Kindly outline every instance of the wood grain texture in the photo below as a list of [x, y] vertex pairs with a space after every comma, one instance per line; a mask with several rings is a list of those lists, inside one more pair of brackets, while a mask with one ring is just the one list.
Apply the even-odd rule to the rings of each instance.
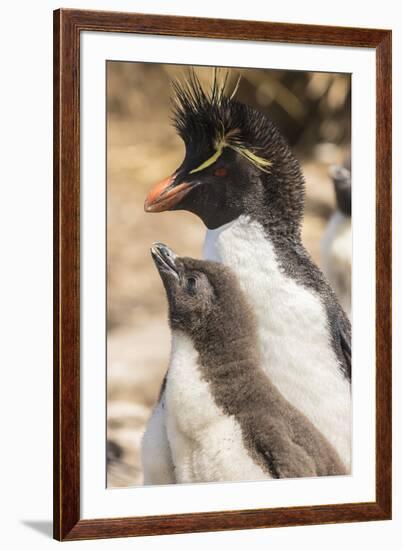
[[[70, 540], [258, 528], [391, 519], [391, 224], [391, 32], [386, 30], [287, 24], [264, 22], [210, 19], [95, 11], [57, 10], [54, 14], [54, 537], [59, 540]], [[376, 498], [374, 502], [331, 505], [184, 514], [110, 519], [80, 519], [80, 129], [80, 42], [80, 32], [87, 30], [103, 32], [124, 32], [205, 38], [266, 41], [283, 43], [376, 48], [377, 105], [376, 166], [376, 479]]]
[[389, 518], [376, 502], [355, 504], [283, 508], [214, 512], [190, 514], [179, 514], [163, 516], [133, 517], [110, 519], [82, 520], [77, 524], [67, 536], [65, 540], [73, 540], [151, 535], [176, 534], [190, 532], [198, 532], [232, 530], [324, 524], [378, 520], [385, 520]]
[[79, 165], [80, 148], [79, 125], [79, 33], [61, 13], [57, 12], [54, 17], [54, 220], [54, 443], [54, 537], [63, 540], [79, 520], [80, 430], [80, 234], [80, 188]]
[[391, 517], [392, 499], [392, 325], [392, 173], [392, 122], [391, 53], [392, 45], [390, 32], [377, 47], [376, 52], [377, 73], [376, 78], [376, 370], [376, 497], [379, 504]]
[[149, 14], [112, 12], [83, 10], [63, 10], [62, 14], [81, 30], [86, 30], [106, 32], [121, 32], [201, 38], [206, 38], [265, 41], [274, 42], [307, 44], [340, 45], [360, 47], [376, 47], [388, 32], [380, 29], [354, 28], [329, 26], [309, 25], [223, 19], [191, 17], [157, 15]]

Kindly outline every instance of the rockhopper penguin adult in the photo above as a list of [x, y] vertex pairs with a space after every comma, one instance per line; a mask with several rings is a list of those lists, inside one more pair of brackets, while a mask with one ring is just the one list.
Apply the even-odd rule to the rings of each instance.
[[[233, 481], [337, 475], [345, 473], [345, 468], [335, 450], [305, 416], [294, 408], [279, 392], [262, 370], [255, 317], [236, 278], [230, 269], [219, 263], [178, 257], [165, 245], [158, 243], [150, 250], [166, 290], [172, 339], [171, 358], [159, 402], [145, 434], [143, 442], [143, 465], [146, 483]], [[164, 442], [158, 432], [154, 433], [155, 417], [161, 416], [165, 427]], [[155, 452], [157, 462], [165, 464], [162, 469], [155, 468]]]
[[186, 84], [175, 83], [175, 125], [185, 144], [185, 159], [173, 174], [150, 190], [144, 205], [146, 212], [162, 212], [168, 210], [187, 210], [199, 216], [207, 228], [204, 251], [205, 258], [222, 262], [233, 269], [256, 316], [264, 370], [285, 399], [305, 415], [336, 449], [346, 468], [350, 472], [351, 452], [351, 330], [349, 321], [327, 281], [302, 244], [301, 229], [304, 207], [304, 180], [300, 166], [280, 132], [264, 114], [226, 94], [224, 80], [222, 85], [215, 78], [210, 91], [205, 91], [193, 73]]

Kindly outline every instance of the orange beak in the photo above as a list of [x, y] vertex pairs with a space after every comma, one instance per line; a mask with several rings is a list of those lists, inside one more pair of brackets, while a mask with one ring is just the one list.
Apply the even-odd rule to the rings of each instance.
[[154, 186], [147, 195], [144, 205], [144, 210], [147, 212], [161, 212], [169, 210], [181, 200], [190, 190], [192, 186], [185, 182], [173, 187], [170, 187], [174, 179], [174, 176], [169, 176]]

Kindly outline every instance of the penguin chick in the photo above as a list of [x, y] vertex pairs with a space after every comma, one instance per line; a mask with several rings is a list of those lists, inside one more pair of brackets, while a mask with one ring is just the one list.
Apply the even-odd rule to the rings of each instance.
[[338, 298], [343, 308], [350, 318], [351, 311], [351, 279], [352, 245], [351, 202], [351, 175], [350, 170], [345, 167], [339, 166], [333, 166], [330, 170], [330, 174], [334, 187], [336, 199], [336, 210], [331, 217], [326, 228], [321, 241], [321, 247], [322, 265], [324, 273], [328, 279]]
[[[165, 245], [157, 242], [150, 251], [165, 287], [168, 300], [170, 326], [172, 331], [172, 347], [169, 368], [161, 393], [164, 401], [164, 423], [177, 482], [235, 481], [334, 475], [345, 474], [345, 469], [336, 451], [305, 416], [299, 412], [281, 395], [262, 370], [255, 317], [247, 302], [234, 274], [220, 263], [178, 257]], [[154, 425], [151, 418], [149, 429]]]

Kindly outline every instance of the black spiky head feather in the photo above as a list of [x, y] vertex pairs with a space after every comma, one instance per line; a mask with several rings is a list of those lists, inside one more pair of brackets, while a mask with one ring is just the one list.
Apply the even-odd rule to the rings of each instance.
[[[175, 81], [173, 85], [174, 97], [173, 122], [185, 145], [186, 153], [183, 162], [173, 175], [155, 186], [147, 196], [145, 207], [146, 211], [187, 210], [197, 214], [209, 228], [216, 228], [243, 214], [250, 216], [277, 232], [299, 238], [304, 202], [304, 181], [298, 163], [280, 132], [267, 116], [250, 106], [238, 101], [234, 98], [237, 86], [232, 94], [227, 93], [228, 72], [222, 78], [216, 70], [210, 90], [205, 91], [193, 70], [185, 82]], [[218, 177], [218, 168], [223, 169], [225, 177]]]
[[205, 91], [194, 71], [190, 71], [189, 77], [186, 82], [174, 81], [172, 85], [174, 92], [173, 122], [180, 136], [191, 154], [195, 155], [199, 152], [215, 151], [222, 147], [229, 147], [241, 154], [263, 171], [267, 171], [272, 161], [264, 156], [267, 145], [276, 138], [280, 140], [280, 135], [274, 124], [253, 108], [234, 99], [239, 84], [240, 78], [231, 94], [227, 95], [227, 88], [229, 72], [222, 76], [216, 69], [210, 91]]

